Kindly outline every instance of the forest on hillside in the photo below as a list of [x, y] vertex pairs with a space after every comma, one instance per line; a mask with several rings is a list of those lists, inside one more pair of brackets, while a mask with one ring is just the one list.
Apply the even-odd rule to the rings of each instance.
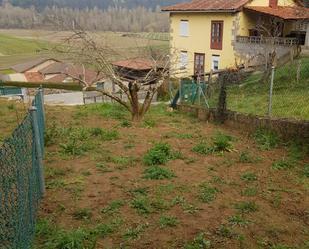
[[[40, 3], [55, 2], [60, 2], [75, 3], [74, 6], [81, 7], [78, 3], [102, 3], [102, 7], [108, 2], [116, 2], [116, 0], [112, 1], [92, 0], [31, 0], [9, 0], [15, 4], [19, 3], [25, 7], [15, 6], [6, 0], [0, 0], [3, 3], [0, 6], [0, 28], [42, 29], [61, 30], [70, 30], [76, 27], [80, 27], [86, 30], [97, 31], [141, 32], [167, 32], [169, 28], [168, 14], [161, 12], [160, 7], [150, 8], [150, 6], [137, 6], [142, 0], [127, 0], [133, 5], [123, 5], [127, 1], [122, 0], [120, 5], [114, 5], [104, 8], [94, 7], [80, 8], [63, 7], [55, 5], [50, 7], [48, 6], [43, 7]], [[27, 3], [33, 3], [38, 1], [38, 5], [28, 7]], [[144, 3], [153, 2], [164, 2], [162, 1], [143, 1]], [[42, 6], [42, 9], [35, 7]]]

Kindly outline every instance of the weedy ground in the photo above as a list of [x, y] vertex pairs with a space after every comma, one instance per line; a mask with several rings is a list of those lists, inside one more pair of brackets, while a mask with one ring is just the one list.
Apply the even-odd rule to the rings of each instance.
[[165, 106], [155, 106], [140, 125], [131, 123], [127, 114], [120, 106], [104, 104], [79, 107], [47, 107], [47, 121], [45, 167], [47, 193], [42, 202], [38, 217], [36, 236], [33, 248], [57, 249], [124, 248], [183, 248], [187, 249], [216, 248], [306, 249], [309, 245], [309, 163], [308, 149], [295, 144], [282, 144], [276, 135], [264, 130], [259, 130], [253, 136], [221, 126], [199, 122], [193, 117], [175, 112], [167, 112]]

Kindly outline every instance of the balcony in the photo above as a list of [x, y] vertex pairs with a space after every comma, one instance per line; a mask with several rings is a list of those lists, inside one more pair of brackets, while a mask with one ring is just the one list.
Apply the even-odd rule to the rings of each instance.
[[299, 40], [297, 38], [273, 37], [253, 36], [237, 36], [236, 38], [236, 42], [246, 44], [259, 44], [272, 45], [287, 46], [291, 47], [299, 44]]

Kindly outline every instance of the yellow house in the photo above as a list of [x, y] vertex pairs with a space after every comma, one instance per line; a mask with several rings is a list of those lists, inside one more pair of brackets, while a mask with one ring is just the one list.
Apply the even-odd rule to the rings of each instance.
[[309, 9], [296, 0], [194, 0], [192, 1], [162, 8], [162, 10], [170, 13], [170, 33], [171, 39], [170, 43], [171, 55], [174, 67], [180, 70], [179, 76], [184, 76], [201, 75], [212, 70], [218, 70], [242, 65], [246, 67], [266, 63], [269, 55], [269, 51], [271, 44], [276, 46], [278, 57], [283, 57], [291, 54], [299, 44], [309, 46]]

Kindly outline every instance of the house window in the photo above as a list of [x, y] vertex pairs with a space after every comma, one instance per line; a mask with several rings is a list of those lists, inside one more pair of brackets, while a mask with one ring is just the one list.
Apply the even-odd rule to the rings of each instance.
[[211, 49], [223, 50], [222, 49], [223, 31], [223, 21], [212, 21], [211, 24]]
[[186, 37], [189, 36], [189, 21], [187, 20], [181, 20], [180, 25], [180, 36]]
[[219, 70], [219, 66], [220, 56], [218, 55], [212, 55], [212, 70]]
[[188, 52], [186, 51], [181, 51], [180, 56], [180, 69], [186, 69], [188, 64]]

